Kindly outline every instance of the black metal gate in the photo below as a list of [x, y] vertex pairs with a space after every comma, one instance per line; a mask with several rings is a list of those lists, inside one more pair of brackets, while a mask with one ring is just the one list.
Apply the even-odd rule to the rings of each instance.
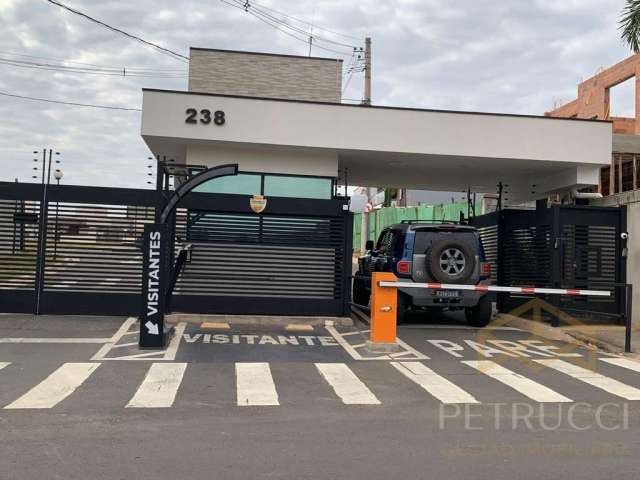
[[[269, 197], [266, 211], [259, 215], [251, 212], [248, 195], [190, 193], [181, 202], [173, 226], [178, 242], [193, 243], [191, 261], [186, 263], [175, 287], [172, 305], [175, 311], [202, 313], [319, 315], [347, 315], [349, 310], [352, 236], [352, 215], [343, 209], [345, 199], [324, 200]], [[0, 308], [1, 312], [110, 315], [138, 315], [141, 304], [142, 261], [142, 238], [145, 224], [153, 222], [159, 193], [151, 190], [55, 185], [41, 185], [0, 182]]]
[[48, 185], [45, 194], [43, 185], [8, 183], [0, 183], [0, 308], [3, 312], [112, 315], [137, 314], [140, 308], [140, 299], [142, 260], [140, 248], [144, 224], [152, 222], [156, 197], [153, 191], [131, 189]]
[[191, 244], [190, 261], [186, 263], [177, 280], [171, 302], [172, 310], [179, 312], [276, 315], [321, 315], [340, 316], [348, 314], [350, 291], [352, 215], [343, 209], [345, 199], [328, 200], [270, 197], [265, 212], [258, 214], [252, 212], [247, 195], [189, 193], [181, 203], [176, 215], [175, 234], [177, 242]]
[[[469, 222], [479, 229], [489, 262], [493, 265], [492, 280], [499, 285], [512, 286], [531, 286], [559, 288], [612, 290], [612, 297], [591, 297], [557, 296], [549, 297], [548, 301], [569, 314], [578, 315], [609, 315], [620, 318], [624, 313], [624, 297], [621, 285], [626, 283], [626, 241], [620, 236], [626, 229], [626, 207], [597, 207], [577, 205], [555, 205], [549, 208], [539, 208], [535, 210], [517, 210], [509, 209], [473, 218]], [[514, 294], [498, 294], [497, 299], [499, 312], [509, 312], [529, 300], [531, 296]]]

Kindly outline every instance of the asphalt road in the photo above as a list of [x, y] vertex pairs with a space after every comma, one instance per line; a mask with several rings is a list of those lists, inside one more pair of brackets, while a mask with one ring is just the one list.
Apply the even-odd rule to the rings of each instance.
[[[415, 322], [400, 328], [399, 335], [405, 346], [396, 359], [373, 359], [359, 346], [367, 334], [356, 329], [315, 327], [312, 331], [278, 328], [202, 328], [198, 325], [185, 325], [170, 359], [141, 357], [135, 346], [135, 328], [116, 334], [126, 319], [38, 318], [0, 316], [0, 479], [201, 479], [440, 478], [463, 479], [529, 478], [632, 479], [640, 476], [640, 372], [602, 359], [615, 357], [533, 337], [529, 333], [510, 329], [467, 329], [459, 318], [444, 318], [428, 324]], [[46, 343], [71, 338], [76, 343]]]

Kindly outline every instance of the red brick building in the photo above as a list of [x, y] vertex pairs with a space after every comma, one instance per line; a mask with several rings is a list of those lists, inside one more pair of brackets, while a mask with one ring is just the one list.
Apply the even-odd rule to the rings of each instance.
[[[555, 117], [611, 120], [613, 124], [612, 162], [610, 167], [605, 167], [601, 170], [600, 183], [597, 190], [605, 196], [620, 193], [637, 189], [640, 184], [638, 161], [640, 160], [640, 54], [635, 54], [587, 79], [578, 85], [578, 95], [576, 99], [544, 114]], [[611, 88], [635, 77], [635, 118], [619, 117], [611, 116]]]

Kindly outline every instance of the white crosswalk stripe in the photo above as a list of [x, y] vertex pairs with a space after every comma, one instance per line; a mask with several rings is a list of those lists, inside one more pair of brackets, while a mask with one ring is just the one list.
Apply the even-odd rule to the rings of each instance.
[[357, 404], [364, 405], [378, 405], [381, 403], [375, 395], [370, 390], [355, 374], [345, 363], [315, 363], [316, 367], [327, 382], [334, 390], [343, 403], [351, 405]]
[[631, 370], [636, 372], [640, 372], [640, 362], [624, 358], [600, 358], [601, 361], [617, 366]]
[[533, 361], [541, 364], [570, 376], [571, 377], [617, 396], [630, 400], [640, 400], [640, 390], [617, 380], [560, 359], [537, 359]]
[[[457, 379], [464, 379], [466, 375], [454, 375], [440, 374], [430, 368], [427, 363], [414, 361], [402, 361], [390, 362], [397, 377], [406, 377], [443, 404], [476, 404], [482, 402], [503, 401], [496, 396], [491, 381], [495, 380], [538, 403], [585, 401], [589, 398], [570, 398], [522, 374], [513, 371], [494, 361], [488, 360], [463, 360], [459, 362], [489, 377], [480, 391], [476, 384], [469, 392], [457, 385]], [[65, 363], [4, 409], [42, 409], [53, 408], [79, 388], [101, 364], [97, 362], [87, 363]], [[173, 408], [184, 383], [186, 370], [198, 366], [177, 362], [153, 362], [149, 367], [142, 382], [129, 392], [130, 400], [123, 408]], [[306, 369], [312, 368], [318, 373], [306, 377], [314, 381], [321, 382], [327, 392], [333, 390], [337, 400], [346, 405], [386, 405], [385, 398], [379, 398], [355, 372], [351, 364], [318, 362], [299, 366]], [[237, 406], [280, 406], [279, 396], [269, 362], [237, 362], [235, 366], [235, 384], [233, 376], [218, 387], [232, 391], [235, 387]], [[535, 359], [536, 363], [545, 366], [561, 375], [567, 375], [593, 387], [628, 400], [640, 400], [640, 389], [570, 362], [558, 359]], [[640, 363], [626, 358], [599, 358], [602, 362], [640, 373]], [[395, 380], [386, 373], [381, 362], [380, 369], [381, 379], [391, 383], [394, 389], [402, 389], [402, 380]], [[94, 381], [91, 388], [110, 388]], [[13, 363], [0, 362], [0, 371]], [[416, 393], [408, 389], [405, 395], [410, 396]], [[19, 370], [13, 369], [9, 376], [16, 374]], [[3, 375], [4, 382], [8, 376]]]
[[420, 362], [390, 362], [392, 366], [408, 378], [419, 385], [425, 390], [445, 404], [462, 403], [480, 403], [470, 394], [453, 383], [438, 374]]
[[528, 378], [514, 372], [492, 361], [486, 360], [482, 361], [463, 361], [462, 363], [467, 365], [512, 388], [522, 394], [538, 402], [544, 403], [549, 402], [573, 402], [570, 398], [564, 396], [547, 387]]
[[236, 374], [237, 404], [240, 406], [275, 406], [279, 405], [279, 401], [278, 396], [271, 372], [270, 367], [268, 363], [235, 363]]
[[181, 384], [187, 365], [186, 363], [153, 363], [149, 369], [146, 376], [133, 397], [126, 406], [128, 408], [167, 408], [173, 405], [178, 389]]
[[45, 379], [15, 401], [4, 408], [7, 409], [24, 409], [51, 408], [72, 394], [100, 365], [100, 363], [65, 363]]

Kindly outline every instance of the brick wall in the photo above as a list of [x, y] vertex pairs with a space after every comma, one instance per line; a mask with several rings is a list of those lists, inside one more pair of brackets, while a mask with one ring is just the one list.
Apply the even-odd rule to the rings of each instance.
[[[547, 113], [546, 116], [608, 119], [614, 122], [614, 133], [640, 134], [640, 54], [634, 54], [626, 59], [602, 71], [578, 85], [578, 98]], [[636, 118], [610, 117], [610, 89], [615, 86], [633, 77], [636, 79]]]
[[190, 53], [188, 91], [210, 93], [329, 102], [341, 102], [342, 60], [295, 56], [277, 55], [191, 48]]

